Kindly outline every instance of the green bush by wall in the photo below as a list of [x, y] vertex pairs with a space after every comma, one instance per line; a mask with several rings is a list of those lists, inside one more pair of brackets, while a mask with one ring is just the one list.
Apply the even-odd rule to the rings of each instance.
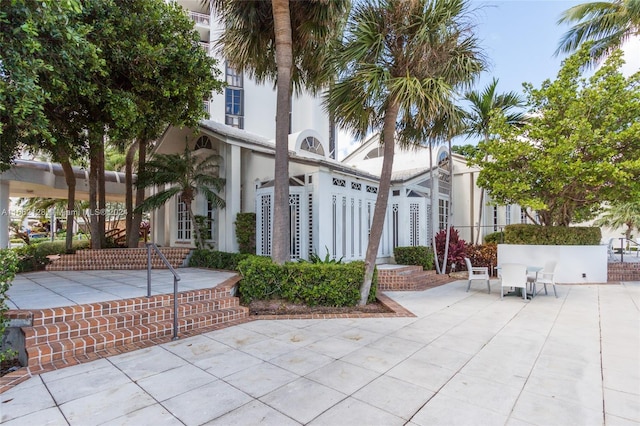
[[[279, 298], [298, 303], [304, 303], [310, 306], [356, 306], [359, 300], [359, 290], [364, 277], [364, 262], [359, 261], [342, 264], [332, 264], [297, 262], [286, 263], [282, 265], [274, 264], [271, 259], [253, 256], [240, 262], [238, 268], [243, 277], [240, 283], [239, 292], [244, 303], [248, 303], [254, 300], [261, 300]], [[377, 269], [374, 274], [371, 290], [369, 296], [369, 302], [374, 301], [376, 297], [377, 281]]]
[[[6, 302], [7, 297], [6, 294], [8, 291], [18, 269], [19, 258], [14, 251], [9, 249], [0, 249], [0, 340], [2, 340], [8, 322], [5, 313], [8, 309]], [[2, 361], [11, 358], [15, 355], [11, 349], [0, 349], [0, 361]]]
[[256, 253], [256, 213], [238, 213], [236, 216], [236, 220], [235, 224], [236, 228], [236, 236], [239, 247], [239, 253], [254, 254]]
[[504, 243], [509, 244], [544, 245], [599, 245], [601, 240], [601, 233], [600, 228], [594, 227], [575, 227], [553, 226], [544, 226], [528, 224], [515, 224], [505, 226]]
[[487, 244], [496, 244], [503, 243], [504, 241], [504, 232], [502, 231], [498, 231], [486, 235], [484, 238], [484, 243]]
[[233, 253], [203, 249], [195, 249], [189, 260], [189, 267], [199, 267], [215, 269], [229, 270], [238, 271], [238, 263], [243, 260], [254, 255], [243, 253]]
[[[41, 241], [43, 242], [34, 243], [11, 249], [19, 258], [18, 267], [18, 272], [24, 272], [44, 270], [49, 261], [46, 256], [53, 255], [60, 255], [66, 253], [66, 246], [65, 241]], [[90, 241], [86, 240], [74, 240], [72, 244], [73, 251], [77, 250], [88, 249], [90, 245]]]
[[421, 246], [410, 246], [406, 247], [394, 247], [394, 257], [397, 264], [402, 265], [415, 265], [422, 266], [424, 270], [430, 270], [434, 269], [434, 254], [431, 247]]

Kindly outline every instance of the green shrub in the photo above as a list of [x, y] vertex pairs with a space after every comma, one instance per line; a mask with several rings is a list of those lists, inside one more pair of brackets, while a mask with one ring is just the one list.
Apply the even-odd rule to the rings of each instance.
[[486, 235], [484, 238], [484, 243], [487, 244], [494, 244], [503, 243], [504, 241], [504, 232], [502, 231], [498, 231]]
[[[490, 244], [478, 245], [468, 245], [466, 249], [466, 257], [470, 258], [471, 264], [475, 267], [488, 267], [491, 272], [491, 268], [497, 266], [497, 244], [491, 243]], [[466, 263], [463, 262], [458, 270], [466, 270]]]
[[[66, 254], [66, 245], [64, 241], [40, 241], [42, 242], [33, 243], [16, 248], [11, 249], [18, 257], [18, 272], [26, 272], [44, 270], [46, 266], [50, 262], [47, 256], [52, 255]], [[90, 242], [86, 240], [73, 241], [72, 247], [74, 251], [89, 248]]]
[[[359, 300], [359, 290], [364, 277], [364, 262], [360, 261], [343, 264], [333, 264], [298, 262], [293, 262], [282, 265], [275, 264], [268, 258], [254, 256], [239, 263], [239, 270], [243, 277], [240, 283], [239, 292], [244, 303], [248, 303], [254, 300], [261, 300], [277, 298], [283, 298], [289, 301], [306, 304], [310, 306], [356, 306]], [[377, 285], [377, 270], [375, 270], [368, 302], [374, 301], [376, 297]]]
[[236, 216], [236, 238], [239, 245], [239, 252], [247, 254], [256, 254], [256, 213], [238, 213]]
[[422, 266], [424, 270], [432, 270], [434, 267], [433, 263], [434, 259], [434, 254], [432, 248], [424, 246], [410, 246], [406, 247], [394, 247], [394, 257], [397, 264], [404, 265], [415, 265]]
[[[37, 244], [36, 249], [39, 255], [47, 256], [50, 255], [63, 254], [67, 253], [66, 248], [66, 241], [45, 241]], [[90, 248], [90, 241], [86, 240], [74, 240], [72, 243], [72, 252], [75, 252], [77, 250], [82, 250]]]
[[[6, 327], [8, 322], [5, 313], [8, 309], [6, 302], [7, 297], [6, 294], [8, 291], [18, 269], [18, 257], [13, 250], [5, 249], [1, 249], [0, 252], [0, 340], [2, 340], [5, 332]], [[4, 349], [0, 351], [0, 362], [15, 356], [14, 350]]]
[[215, 269], [230, 270], [237, 271], [239, 262], [253, 255], [241, 253], [233, 253], [204, 249], [195, 249], [189, 261], [189, 267], [201, 267]]
[[37, 250], [38, 245], [34, 244], [26, 245], [11, 250], [18, 256], [18, 272], [26, 272], [44, 270], [49, 261], [46, 256]]
[[285, 280], [285, 271], [284, 267], [273, 263], [270, 258], [254, 256], [243, 260], [238, 264], [238, 269], [242, 276], [239, 286], [239, 290], [241, 298], [244, 303], [248, 303], [254, 300], [264, 300], [282, 297], [282, 286]]
[[508, 244], [547, 245], [599, 245], [601, 240], [601, 233], [600, 228], [594, 227], [576, 227], [554, 226], [544, 226], [528, 224], [514, 224], [505, 227], [505, 237], [504, 242]]

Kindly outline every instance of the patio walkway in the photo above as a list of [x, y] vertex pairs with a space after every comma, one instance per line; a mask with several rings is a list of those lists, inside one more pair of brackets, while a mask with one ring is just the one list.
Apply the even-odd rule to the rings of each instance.
[[495, 281], [490, 295], [479, 287], [465, 293], [466, 281], [458, 281], [421, 292], [385, 293], [417, 316], [412, 318], [251, 321], [244, 324], [47, 373], [29, 379], [0, 395], [1, 422], [8, 425], [174, 424], [267, 425], [593, 425], [640, 425], [640, 284], [558, 286], [559, 298], [541, 295], [526, 303], [512, 296], [501, 301]]

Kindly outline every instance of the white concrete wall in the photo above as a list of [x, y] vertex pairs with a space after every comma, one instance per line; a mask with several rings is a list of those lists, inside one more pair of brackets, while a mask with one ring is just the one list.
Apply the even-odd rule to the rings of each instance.
[[521, 263], [530, 266], [544, 266], [545, 262], [553, 260], [557, 262], [555, 274], [556, 283], [607, 283], [607, 245], [589, 246], [572, 246], [524, 245], [498, 244], [498, 264], [509, 263]]

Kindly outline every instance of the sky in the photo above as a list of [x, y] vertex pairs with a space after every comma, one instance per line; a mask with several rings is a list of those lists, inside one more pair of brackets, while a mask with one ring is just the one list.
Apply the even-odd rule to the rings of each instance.
[[[561, 37], [570, 27], [566, 24], [558, 25], [557, 22], [563, 11], [571, 7], [589, 0], [501, 0], [495, 1], [471, 0], [471, 4], [477, 24], [476, 33], [489, 61], [489, 68], [481, 76], [475, 90], [481, 90], [489, 84], [494, 77], [499, 80], [497, 88], [499, 92], [514, 91], [523, 94], [522, 82], [528, 82], [539, 88], [544, 79], [554, 80], [566, 55], [553, 56]], [[351, 152], [359, 143], [344, 133], [339, 135], [338, 146], [339, 158], [343, 158], [346, 152]], [[636, 53], [633, 57], [627, 53], [627, 69], [640, 70], [640, 41], [635, 40], [633, 47]], [[473, 139], [459, 138], [453, 144], [475, 143]]]

